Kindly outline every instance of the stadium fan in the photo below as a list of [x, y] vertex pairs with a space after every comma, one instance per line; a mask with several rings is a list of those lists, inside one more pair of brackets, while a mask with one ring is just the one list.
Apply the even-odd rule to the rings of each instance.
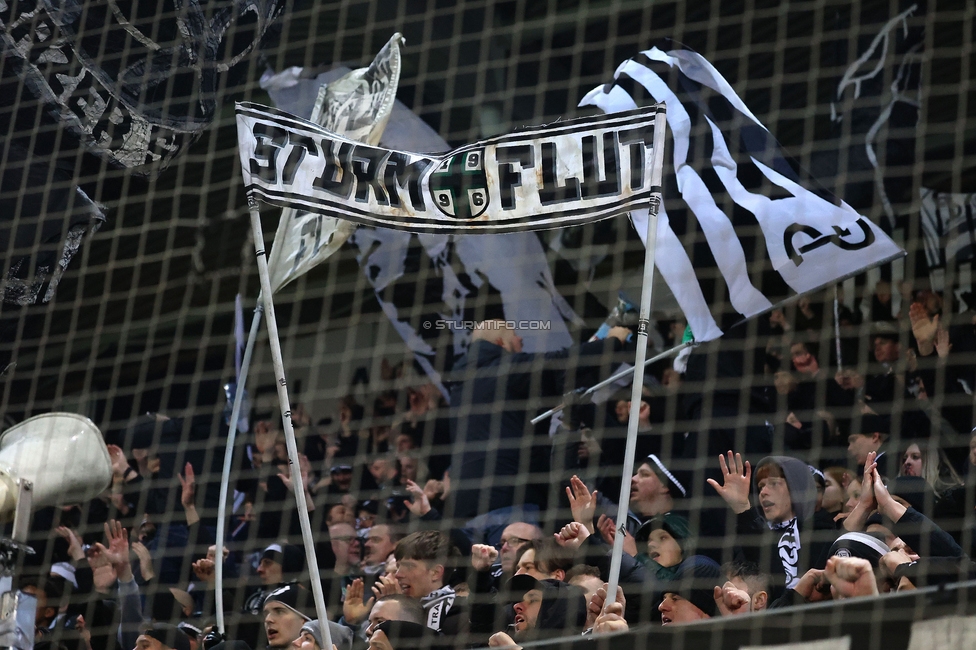
[[530, 575], [538, 580], [550, 579], [563, 581], [567, 572], [574, 565], [574, 555], [572, 549], [566, 549], [560, 545], [552, 538], [546, 538], [539, 540], [534, 540], [526, 543], [516, 552], [515, 575]]
[[[757, 564], [746, 561], [732, 561], [721, 566], [721, 575], [728, 582], [722, 587], [716, 587], [715, 598], [722, 615], [736, 614], [750, 612], [757, 612], [765, 610], [769, 604], [768, 593], [770, 578], [769, 574], [761, 571]], [[744, 594], [746, 602], [742, 603], [737, 611], [726, 611], [723, 606], [728, 607], [729, 599], [728, 586]], [[723, 603], [719, 603], [719, 588], [723, 593]]]
[[[297, 583], [282, 585], [268, 594], [263, 605], [264, 623], [268, 648], [272, 650], [285, 650], [292, 647], [294, 643], [302, 634], [303, 629], [310, 624], [314, 624], [313, 630], [320, 633], [319, 621], [311, 619], [307, 612], [310, 608], [310, 594]], [[353, 637], [351, 630], [329, 620], [329, 630], [334, 644], [341, 650], [351, 650]], [[319, 633], [318, 640], [321, 648], [321, 637]]]
[[257, 615], [261, 612], [268, 594], [283, 584], [292, 582], [300, 577], [305, 568], [305, 556], [302, 548], [284, 542], [270, 544], [263, 550], [256, 571], [262, 585], [251, 593], [245, 601], [243, 609], [244, 613]]
[[468, 635], [468, 616], [466, 598], [458, 595], [449, 581], [461, 555], [447, 535], [436, 531], [422, 531], [409, 535], [398, 542], [394, 553], [397, 561], [396, 580], [404, 595], [419, 600], [425, 611], [425, 624], [433, 630], [440, 632], [450, 640]]
[[848, 453], [858, 466], [859, 474], [863, 472], [868, 453], [875, 452], [876, 456], [875, 462], [880, 466], [881, 474], [887, 477], [895, 477], [898, 472], [899, 460], [896, 453], [889, 453], [888, 439], [890, 438], [890, 418], [869, 413], [861, 417], [859, 430], [852, 430], [848, 437]]
[[816, 496], [815, 484], [808, 465], [794, 458], [783, 456], [770, 456], [761, 460], [755, 471], [758, 511], [753, 507], [750, 495], [752, 488], [752, 470], [749, 461], [743, 462], [740, 455], [729, 451], [726, 456], [719, 456], [724, 480], [722, 485], [710, 478], [708, 482], [720, 495], [736, 515], [736, 547], [744, 558], [757, 563], [762, 568], [769, 567], [770, 575], [783, 576], [783, 586], [792, 589], [808, 567], [822, 567], [833, 535], [826, 542], [814, 533], [814, 507]]
[[514, 613], [514, 640], [521, 643], [546, 637], [546, 632], [558, 631], [561, 635], [566, 636], [582, 632], [586, 619], [587, 607], [583, 592], [577, 587], [552, 579], [538, 580], [531, 575], [515, 575], [506, 586], [511, 599]]
[[426, 618], [426, 613], [418, 600], [409, 597], [402, 594], [390, 594], [378, 598], [370, 609], [368, 617], [368, 624], [365, 629], [365, 636], [368, 640], [380, 625], [388, 621], [402, 621], [425, 626]]
[[714, 588], [720, 575], [718, 566], [713, 562], [699, 562], [686, 564], [664, 588], [664, 595], [658, 607], [661, 617], [661, 625], [667, 625], [691, 622], [708, 618], [716, 615], [718, 611], [714, 597]]

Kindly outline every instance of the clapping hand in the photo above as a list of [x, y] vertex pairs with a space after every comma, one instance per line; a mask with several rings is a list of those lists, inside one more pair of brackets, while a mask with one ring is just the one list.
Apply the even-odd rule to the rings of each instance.
[[375, 597], [368, 598], [370, 599], [364, 602], [364, 582], [362, 578], [356, 578], [347, 588], [345, 598], [342, 609], [344, 618], [347, 623], [353, 625], [358, 624], [367, 618], [375, 601]]
[[568, 498], [574, 521], [581, 523], [587, 530], [591, 534], [595, 532], [593, 526], [593, 518], [595, 514], [598, 492], [595, 490], [591, 493], [584, 483], [578, 476], [574, 475], [570, 482], [570, 486], [566, 487], [566, 493]]

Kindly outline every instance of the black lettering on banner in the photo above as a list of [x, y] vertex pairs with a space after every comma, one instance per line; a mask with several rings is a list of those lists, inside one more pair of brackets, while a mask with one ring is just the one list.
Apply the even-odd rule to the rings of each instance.
[[249, 161], [249, 169], [251, 174], [270, 184], [277, 184], [277, 156], [280, 150], [284, 147], [288, 140], [288, 133], [279, 127], [262, 123], [255, 123], [252, 128], [252, 132], [255, 142], [253, 157]]
[[653, 148], [653, 126], [643, 126], [638, 128], [621, 131], [619, 135], [620, 143], [630, 147], [630, 189], [636, 191], [643, 187], [644, 166], [646, 150]]
[[[521, 170], [534, 167], [534, 160], [533, 149], [531, 145], [515, 145], [511, 146], [499, 146], [496, 150], [496, 158], [498, 162], [498, 179], [501, 201], [501, 205], [504, 210], [513, 210], [516, 206], [514, 188], [521, 186]], [[521, 167], [517, 172], [514, 167], [514, 163], [518, 163]]]
[[384, 181], [390, 206], [400, 206], [398, 187], [408, 189], [410, 199], [412, 207], [415, 211], [422, 212], [426, 211], [425, 201], [421, 189], [421, 181], [425, 173], [433, 163], [431, 159], [421, 158], [410, 164], [408, 154], [393, 151], [389, 156], [384, 167]]
[[356, 145], [351, 158], [351, 168], [357, 180], [357, 185], [354, 198], [358, 202], [367, 202], [370, 187], [372, 187], [377, 203], [381, 205], [390, 205], [382, 181], [380, 171], [383, 167], [383, 162], [390, 153], [385, 150], [362, 145]]
[[298, 250], [296, 253], [292, 271], [293, 273], [297, 272], [299, 266], [308, 251], [308, 247], [307, 243], [309, 235], [313, 235], [315, 244], [312, 250], [313, 255], [317, 253], [320, 247], [321, 229], [321, 223], [322, 217], [319, 215], [303, 215], [309, 218], [302, 224], [301, 233], [301, 237]]
[[542, 205], [579, 200], [580, 195], [579, 179], [572, 177], [565, 179], [564, 186], [559, 187], [556, 175], [557, 148], [554, 142], [543, 142], [541, 146], [541, 164], [543, 185], [539, 192], [540, 201]]
[[605, 177], [604, 181], [599, 181], [599, 164], [596, 149], [596, 136], [583, 136], [582, 142], [583, 183], [581, 189], [581, 198], [589, 198], [619, 194], [621, 190], [618, 171], [617, 136], [615, 131], [610, 131], [603, 134], [603, 157]]
[[286, 185], [292, 184], [304, 158], [307, 153], [318, 158], [318, 149], [314, 140], [310, 137], [292, 133], [288, 133], [288, 141], [293, 147], [288, 156], [284, 164], [282, 172], [282, 183]]
[[353, 175], [350, 169], [350, 155], [354, 145], [348, 142], [339, 143], [337, 156], [334, 150], [337, 143], [329, 138], [322, 138], [321, 147], [325, 160], [325, 167], [321, 176], [313, 181], [312, 186], [342, 198], [348, 198], [352, 190], [353, 184]]

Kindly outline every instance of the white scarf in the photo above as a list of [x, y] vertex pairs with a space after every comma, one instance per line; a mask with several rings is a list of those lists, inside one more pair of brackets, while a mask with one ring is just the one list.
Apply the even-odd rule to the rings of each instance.
[[766, 523], [773, 531], [783, 530], [782, 534], [777, 544], [777, 551], [787, 578], [785, 586], [789, 589], [794, 589], [799, 580], [799, 556], [801, 545], [797, 519], [794, 518], [788, 521], [777, 524]]
[[456, 594], [454, 590], [451, 586], [445, 586], [441, 588], [433, 591], [421, 599], [421, 604], [427, 613], [426, 627], [436, 631], [441, 631], [441, 627], [443, 620], [447, 615], [455, 602]]

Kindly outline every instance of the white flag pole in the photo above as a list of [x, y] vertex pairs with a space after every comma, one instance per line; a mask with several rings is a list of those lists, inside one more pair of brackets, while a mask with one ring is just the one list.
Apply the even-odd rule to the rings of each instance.
[[842, 358], [839, 315], [839, 302], [837, 285], [835, 283], [834, 288], [833, 306], [834, 320], [835, 348], [836, 352], [838, 373], [843, 370], [842, 363]]
[[[263, 310], [263, 298], [265, 290], [262, 284], [262, 290], [258, 297], [244, 354], [239, 372], [224, 459], [220, 488], [216, 537], [215, 570], [215, 603], [217, 611], [217, 621], [218, 631], [225, 634], [223, 602], [223, 554], [230, 474], [233, 463], [233, 449], [235, 445], [237, 428], [246, 381], [249, 371], [253, 350], [259, 329]], [[326, 88], [324, 84], [319, 89], [311, 116], [312, 121], [318, 123], [324, 108]], [[296, 211], [292, 208], [284, 208], [279, 223], [288, 223]], [[275, 343], [280, 345], [275, 337]]]
[[267, 259], [264, 248], [264, 239], [259, 210], [256, 200], [249, 196], [248, 201], [251, 223], [268, 331], [283, 428], [289, 461], [292, 486], [295, 498], [317, 617], [319, 621], [325, 648], [332, 648], [332, 642], [320, 576], [305, 496], [305, 488], [301, 474], [297, 444], [291, 417], [291, 412], [276, 321]]
[[225, 633], [223, 598], [223, 555], [230, 474], [233, 463], [233, 452], [236, 441], [237, 428], [240, 416], [247, 377], [263, 311], [263, 306], [260, 297], [255, 309], [237, 381], [225, 452], [221, 478], [216, 535], [215, 570], [216, 589], [215, 593], [216, 615], [218, 630], [221, 634]]
[[606, 600], [604, 608], [615, 602], [622, 557], [624, 537], [629, 509], [630, 479], [633, 473], [642, 387], [651, 310], [653, 279], [657, 233], [658, 212], [662, 201], [662, 189], [666, 123], [666, 116], [663, 105], [659, 105], [660, 109], [656, 116], [654, 125], [651, 176], [652, 193], [648, 218], [644, 268], [637, 337], [637, 345], [626, 448], [618, 507], [616, 532], [613, 545]]

